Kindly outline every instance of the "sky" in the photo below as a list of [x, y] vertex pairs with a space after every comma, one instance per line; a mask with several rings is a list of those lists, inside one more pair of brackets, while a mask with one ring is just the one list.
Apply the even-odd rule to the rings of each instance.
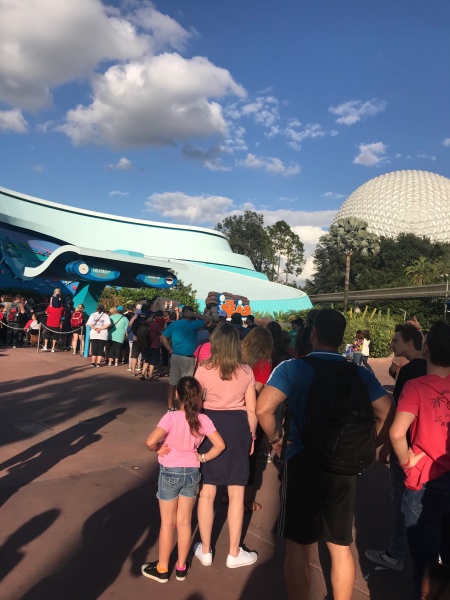
[[266, 226], [282, 219], [288, 222], [304, 243], [308, 259], [301, 279], [312, 276], [313, 268], [311, 253], [346, 198], [363, 183], [391, 170], [420, 169], [450, 177], [450, 2], [446, 0], [229, 0], [225, 2], [201, 0], [110, 0], [0, 0], [0, 187], [67, 205], [133, 218], [212, 227], [227, 216], [253, 210], [263, 214]]

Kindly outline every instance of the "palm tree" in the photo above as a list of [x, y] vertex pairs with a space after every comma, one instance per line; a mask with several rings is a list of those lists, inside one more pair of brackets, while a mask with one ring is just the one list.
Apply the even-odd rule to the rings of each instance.
[[344, 253], [346, 262], [345, 271], [344, 294], [343, 309], [345, 313], [348, 308], [348, 293], [350, 278], [351, 258], [354, 253], [358, 253], [363, 256], [367, 256], [376, 254], [380, 251], [380, 246], [376, 235], [371, 233], [367, 229], [368, 223], [358, 218], [350, 217], [345, 219], [339, 219], [331, 226], [328, 234], [324, 236], [323, 243], [335, 251]]
[[417, 260], [413, 261], [412, 265], [408, 266], [405, 270], [405, 272], [411, 283], [415, 285], [423, 285], [434, 282], [436, 278], [436, 265], [427, 260], [427, 258], [421, 255]]

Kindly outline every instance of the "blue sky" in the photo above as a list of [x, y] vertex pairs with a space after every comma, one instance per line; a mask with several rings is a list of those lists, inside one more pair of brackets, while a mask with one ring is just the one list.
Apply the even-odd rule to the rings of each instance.
[[[267, 226], [283, 218], [298, 232], [309, 253], [345, 198], [364, 182], [385, 172], [406, 169], [429, 170], [450, 178], [449, 78], [450, 74], [450, 3], [446, 0], [314, 0], [294, 1], [254, 0], [219, 2], [187, 0], [101, 2], [97, 0], [0, 0], [0, 186], [72, 206], [131, 217], [211, 227], [228, 215], [248, 209], [263, 212]], [[310, 276], [312, 266], [309, 260], [304, 275]]]

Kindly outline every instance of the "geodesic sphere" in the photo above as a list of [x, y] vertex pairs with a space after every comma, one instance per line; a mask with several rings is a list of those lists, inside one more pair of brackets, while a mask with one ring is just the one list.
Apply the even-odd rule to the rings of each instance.
[[335, 221], [341, 218], [355, 217], [367, 221], [370, 231], [380, 236], [395, 237], [401, 233], [412, 233], [416, 235], [429, 237], [433, 241], [450, 242], [450, 179], [434, 173], [415, 170], [406, 170], [387, 173], [370, 180], [358, 188], [346, 199], [335, 217]]

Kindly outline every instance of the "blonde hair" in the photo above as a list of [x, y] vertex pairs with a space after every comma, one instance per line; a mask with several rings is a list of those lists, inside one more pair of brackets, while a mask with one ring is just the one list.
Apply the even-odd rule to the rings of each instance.
[[83, 310], [84, 312], [84, 308], [85, 308], [83, 304], [79, 304], [76, 308], [76, 310]]
[[238, 332], [235, 327], [230, 323], [223, 323], [221, 326], [216, 328], [211, 336], [211, 357], [202, 363], [207, 369], [211, 369], [215, 368], [219, 370], [221, 380], [231, 380], [236, 373], [242, 363], [241, 345]]
[[109, 312], [110, 316], [111, 315], [117, 314], [117, 310], [114, 306], [110, 308], [108, 312]]
[[55, 294], [59, 292], [60, 295], [61, 293], [61, 289], [59, 288], [55, 288], [53, 294]]
[[259, 361], [270, 361], [273, 349], [273, 340], [270, 331], [264, 327], [258, 326], [249, 332], [242, 342], [242, 354], [243, 360], [253, 368]]

